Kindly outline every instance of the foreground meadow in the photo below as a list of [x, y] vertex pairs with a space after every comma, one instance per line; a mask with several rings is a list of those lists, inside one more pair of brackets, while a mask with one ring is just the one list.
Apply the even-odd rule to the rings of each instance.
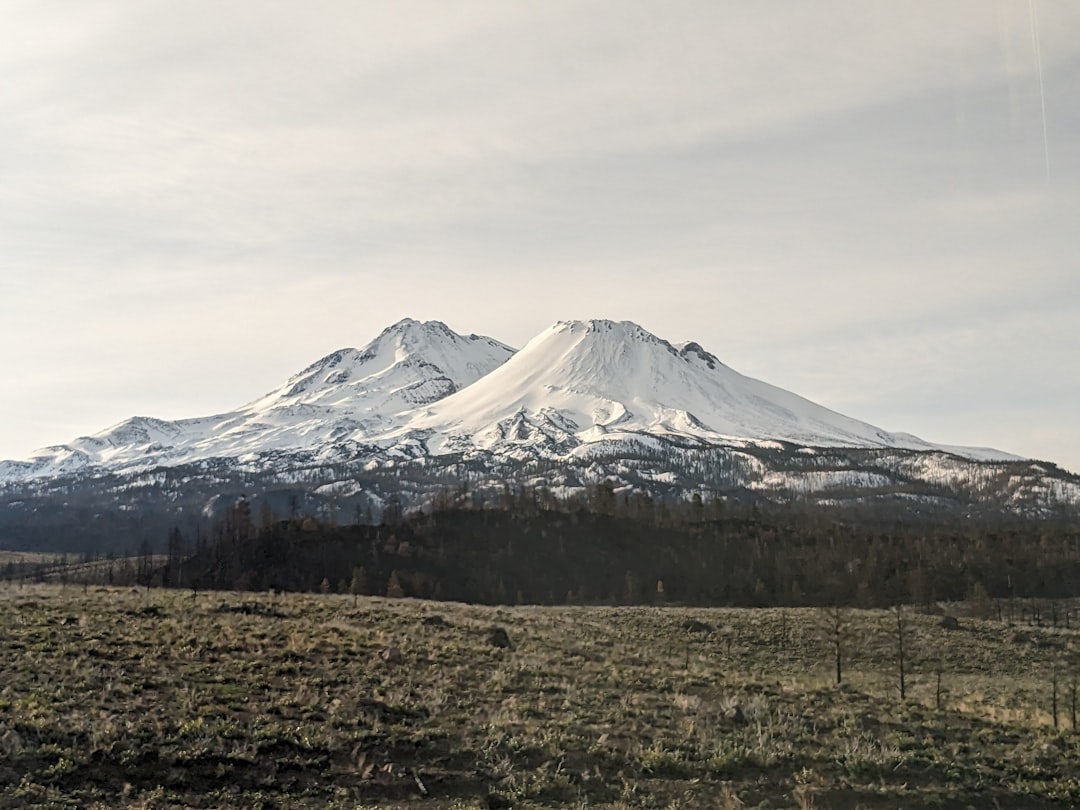
[[[1074, 807], [1080, 805], [1080, 736], [1073, 732], [1076, 698], [1070, 665], [1075, 630], [960, 617], [960, 628], [946, 629], [937, 615], [902, 614], [906, 697], [900, 698], [897, 617], [888, 611], [856, 611], [569, 607], [488, 608], [442, 603], [327, 595], [280, 595], [3, 585], [0, 596], [0, 807], [498, 808], [505, 807], [711, 808]], [[835, 685], [835, 644], [840, 639], [844, 683]]]

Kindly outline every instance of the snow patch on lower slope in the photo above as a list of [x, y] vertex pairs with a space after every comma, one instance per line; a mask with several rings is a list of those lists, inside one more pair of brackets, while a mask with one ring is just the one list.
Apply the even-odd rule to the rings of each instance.
[[761, 479], [750, 483], [749, 488], [754, 489], [790, 492], [800, 494], [827, 492], [839, 489], [864, 490], [885, 489], [893, 486], [893, 480], [887, 475], [863, 471], [847, 470], [797, 472], [787, 471], [771, 471], [764, 474]]
[[979, 461], [1022, 461], [1026, 457], [991, 448], [951, 445], [936, 445], [941, 449], [949, 453], [968, 459]]

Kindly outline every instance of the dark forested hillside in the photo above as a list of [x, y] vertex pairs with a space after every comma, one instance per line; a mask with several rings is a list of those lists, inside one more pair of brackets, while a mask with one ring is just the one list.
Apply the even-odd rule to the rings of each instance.
[[542, 509], [531, 496], [496, 509], [444, 508], [378, 525], [330, 526], [307, 517], [255, 527], [246, 504], [241, 503], [184, 563], [177, 556], [158, 575], [164, 584], [209, 588], [314, 590], [494, 603], [676, 603], [706, 605], [853, 605], [865, 607], [977, 597], [1066, 597], [1080, 594], [1080, 527], [1064, 521], [1007, 519], [917, 523], [877, 512], [860, 516], [848, 511], [768, 505], [708, 507], [694, 501], [676, 509], [614, 501], [601, 487], [587, 506]]

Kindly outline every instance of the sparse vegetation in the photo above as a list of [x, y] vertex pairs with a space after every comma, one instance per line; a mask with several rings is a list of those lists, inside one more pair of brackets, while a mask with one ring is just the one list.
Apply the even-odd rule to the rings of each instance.
[[[823, 629], [833, 621], [825, 609], [697, 609], [673, 607], [487, 607], [333, 594], [279, 595], [7, 584], [0, 586], [0, 805], [7, 807], [331, 807], [472, 808], [505, 807], [712, 808], [1072, 807], [1080, 803], [1080, 739], [1063, 717], [1072, 711], [1077, 629], [1028, 619], [1021, 627], [951, 609], [961, 622], [950, 630], [938, 616], [906, 610], [904, 621], [905, 700], [897, 692], [897, 616], [884, 610], [844, 611], [843, 684], [836, 685], [835, 646]], [[493, 643], [497, 627], [511, 644]]]

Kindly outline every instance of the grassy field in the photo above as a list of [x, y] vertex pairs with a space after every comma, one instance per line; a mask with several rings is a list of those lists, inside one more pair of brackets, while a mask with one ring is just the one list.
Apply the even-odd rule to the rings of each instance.
[[[899, 699], [895, 615], [881, 610], [843, 614], [844, 685], [835, 686], [831, 617], [826, 611], [651, 608], [496, 608], [326, 595], [265, 595], [4, 585], [0, 595], [0, 807], [496, 808], [500, 807], [643, 808], [1023, 808], [1080, 806], [1080, 735], [1072, 733], [1072, 654], [1076, 631], [961, 618], [960, 629], [943, 629], [939, 617], [906, 613], [906, 700]], [[1059, 730], [1052, 719], [1056, 671]]]

